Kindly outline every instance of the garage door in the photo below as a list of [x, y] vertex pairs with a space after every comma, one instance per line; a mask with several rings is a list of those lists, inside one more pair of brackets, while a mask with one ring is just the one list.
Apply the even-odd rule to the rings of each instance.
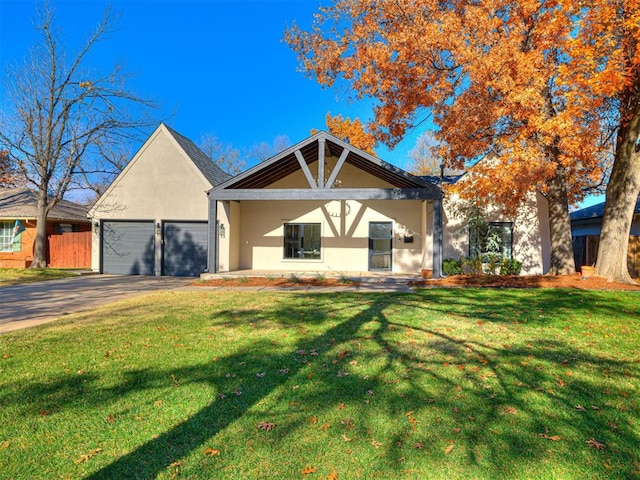
[[102, 227], [102, 272], [106, 274], [135, 275], [154, 275], [155, 256], [154, 233], [154, 221], [104, 221]]
[[163, 227], [163, 275], [174, 276], [199, 276], [207, 267], [208, 235], [208, 222], [164, 222]]

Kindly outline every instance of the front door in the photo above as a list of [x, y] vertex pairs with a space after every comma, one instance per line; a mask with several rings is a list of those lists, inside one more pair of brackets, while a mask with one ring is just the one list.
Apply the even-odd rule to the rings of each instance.
[[369, 222], [369, 270], [374, 270], [391, 271], [392, 261], [392, 247], [393, 233], [392, 222]]

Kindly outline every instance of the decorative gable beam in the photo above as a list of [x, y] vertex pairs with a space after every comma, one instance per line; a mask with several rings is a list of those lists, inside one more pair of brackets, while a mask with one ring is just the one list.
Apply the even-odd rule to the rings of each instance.
[[318, 189], [318, 185], [316, 184], [314, 179], [307, 165], [305, 160], [300, 151], [301, 150], [296, 150], [295, 155], [306, 178], [310, 185], [311, 189]]
[[325, 138], [319, 138], [318, 141], [319, 145], [318, 146], [318, 187], [324, 190], [325, 186]]
[[344, 148], [329, 178], [326, 183], [327, 188], [333, 188], [333, 184], [335, 181], [339, 172], [344, 164], [349, 153], [348, 149]]

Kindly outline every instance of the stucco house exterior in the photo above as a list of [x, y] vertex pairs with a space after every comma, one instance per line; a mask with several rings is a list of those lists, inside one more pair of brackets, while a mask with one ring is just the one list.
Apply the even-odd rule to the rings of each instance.
[[[226, 174], [188, 139], [161, 123], [89, 212], [93, 229], [92, 268], [100, 273], [197, 276], [205, 272], [214, 273], [241, 271], [352, 273], [374, 271], [417, 275], [425, 268], [440, 277], [443, 258], [467, 256], [482, 243], [481, 233], [469, 231], [467, 219], [455, 215], [457, 199], [452, 195], [445, 199], [440, 177], [418, 177], [385, 162], [325, 132], [319, 132], [233, 178]], [[503, 241], [503, 254], [523, 262], [522, 274], [543, 274], [548, 270], [550, 257], [547, 203], [541, 195], [532, 194], [514, 219], [505, 219], [495, 210], [489, 209], [488, 229], [498, 231]]]
[[209, 159], [193, 142], [161, 123], [88, 212], [93, 228], [92, 251], [92, 269], [101, 273], [126, 274], [196, 276], [207, 269], [208, 227], [208, 214], [207, 191], [228, 179], [228, 175]]
[[[36, 233], [37, 197], [34, 191], [25, 187], [17, 188], [0, 188], [0, 268], [28, 268], [32, 262]], [[47, 233], [46, 260], [48, 266], [62, 268], [89, 268], [91, 253], [90, 232], [91, 228], [87, 216], [87, 208], [76, 203], [61, 199], [53, 208], [47, 217]]]
[[[469, 255], [470, 237], [465, 219], [454, 216], [456, 198], [445, 199], [437, 179], [412, 175], [348, 144], [325, 132], [319, 132], [253, 168], [209, 190], [209, 264], [211, 273], [241, 270], [345, 272], [387, 271], [394, 273], [417, 273], [428, 268], [439, 277], [443, 258]], [[548, 207], [543, 196], [532, 194], [513, 222], [500, 218], [496, 210], [488, 222], [498, 224], [509, 246], [505, 253], [523, 261], [523, 274], [543, 274], [549, 269]]]

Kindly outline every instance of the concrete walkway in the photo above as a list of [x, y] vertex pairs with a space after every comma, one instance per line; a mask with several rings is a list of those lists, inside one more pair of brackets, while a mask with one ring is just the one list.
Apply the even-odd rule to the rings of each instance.
[[149, 292], [161, 290], [169, 290], [186, 287], [193, 282], [194, 278], [94, 275], [85, 275], [58, 280], [38, 282], [12, 286], [0, 287], [0, 334], [44, 323], [68, 314], [89, 310], [95, 307]]

